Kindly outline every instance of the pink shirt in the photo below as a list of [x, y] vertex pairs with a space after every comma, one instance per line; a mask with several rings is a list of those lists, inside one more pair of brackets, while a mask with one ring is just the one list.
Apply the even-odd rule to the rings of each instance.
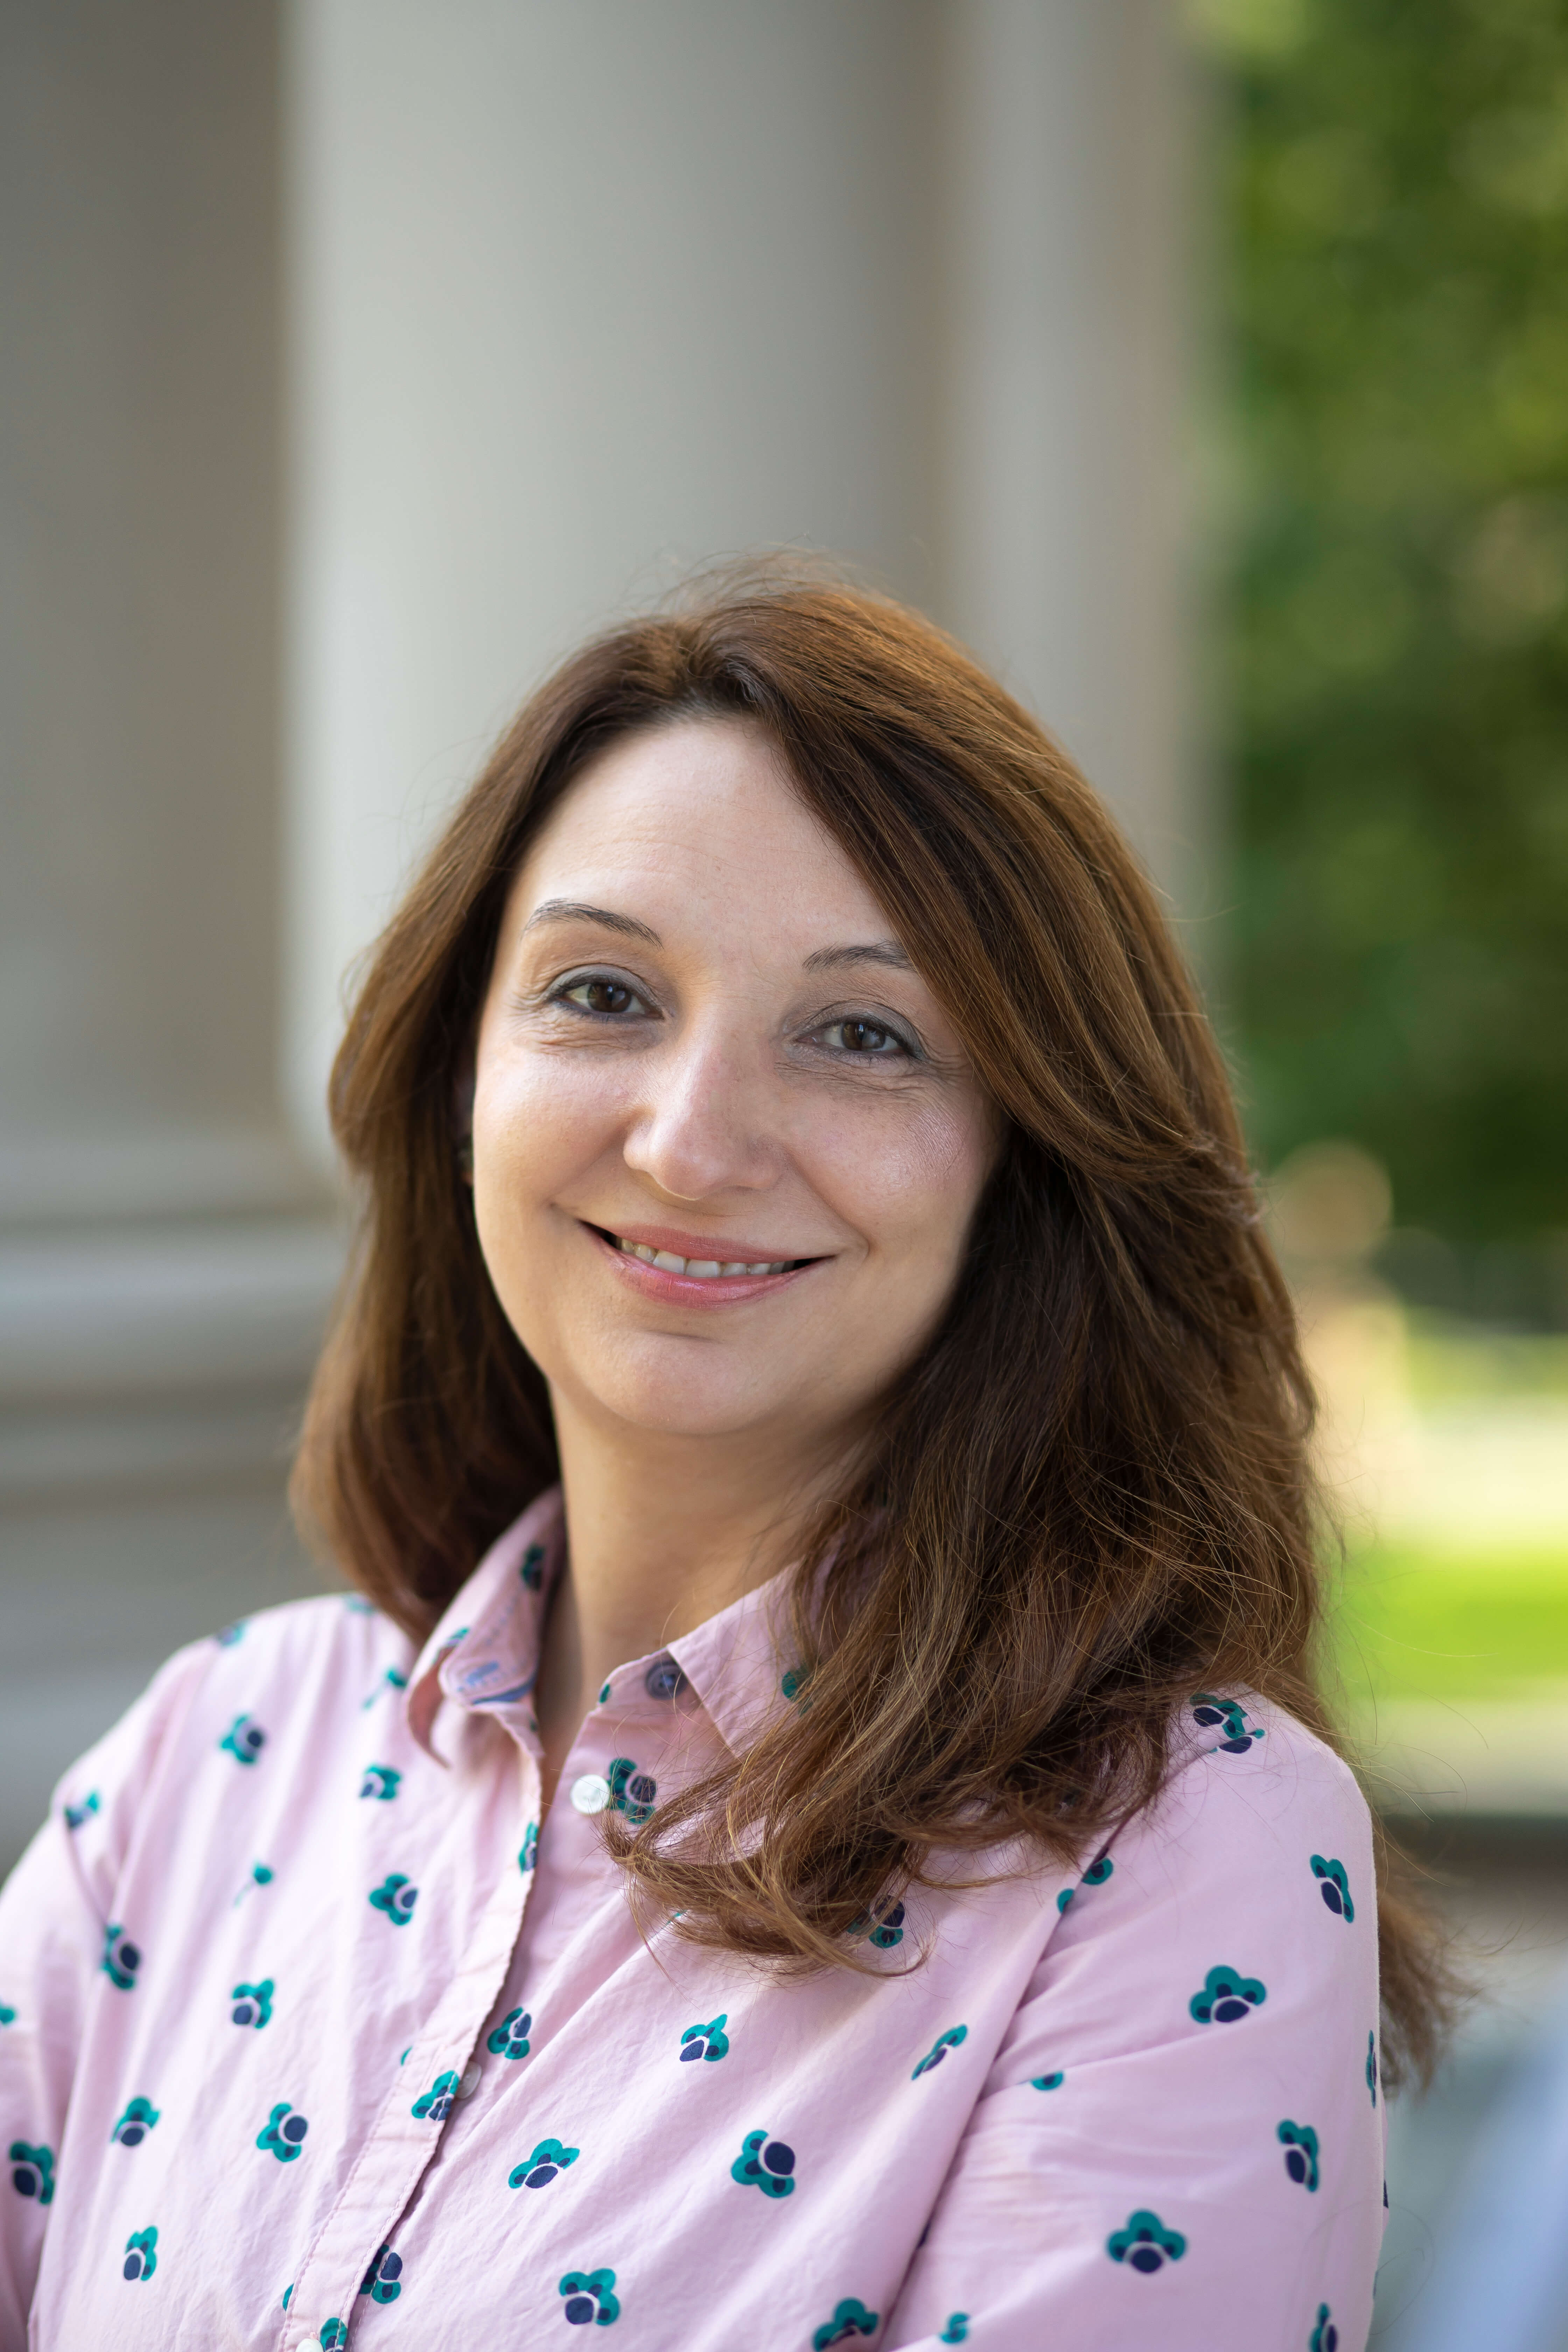
[[616, 2328], [610, 2352], [821, 2352], [831, 2344], [1016, 2352], [1362, 2352], [1383, 2221], [1376, 1960], [1368, 1816], [1347, 1769], [1290, 1719], [1244, 1699], [1194, 1701], [1168, 1797], [1079, 1874], [1044, 1867], [947, 1893], [917, 1889], [868, 1934], [872, 1977], [837, 1970], [795, 1984], [683, 1943], [668, 1922], [639, 1935], [594, 1811], [613, 1804], [632, 1819], [795, 1697], [770, 1587], [611, 1677], [584, 1724], [543, 1833], [530, 1695], [542, 1599], [559, 1553], [559, 1497], [537, 1503], [477, 1569], [421, 1655], [364, 1603], [334, 1596], [272, 1611], [179, 1654], [75, 1772], [0, 1902], [0, 2348], [65, 2352], [403, 2346], [430, 2352], [573, 2343], [573, 2327]]

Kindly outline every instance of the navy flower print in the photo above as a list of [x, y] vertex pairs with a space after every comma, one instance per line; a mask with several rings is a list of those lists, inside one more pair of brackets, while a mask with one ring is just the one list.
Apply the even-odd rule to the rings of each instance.
[[532, 2022], [531, 2015], [521, 2009], [514, 2009], [487, 2037], [487, 2049], [493, 2054], [511, 2060], [521, 2060], [528, 2055], [531, 2046], [529, 2037]]
[[133, 1989], [142, 1957], [139, 1948], [126, 1937], [122, 1927], [116, 1923], [106, 1927], [101, 1969], [119, 1990], [127, 1990]]
[[625, 1814], [631, 1825], [639, 1826], [652, 1817], [658, 1785], [652, 1777], [640, 1772], [632, 1759], [622, 1757], [611, 1760], [606, 1776], [610, 1786], [610, 1805]]
[[341, 2318], [331, 2317], [324, 2321], [319, 2334], [318, 2341], [323, 2352], [341, 2352], [348, 2344], [348, 2332], [346, 2325]]
[[80, 1828], [89, 1818], [99, 1811], [100, 1803], [99, 1793], [95, 1790], [90, 1792], [81, 1805], [76, 1806], [67, 1803], [64, 1808], [64, 1819], [68, 1830], [73, 1832]]
[[542, 1588], [545, 1554], [543, 1546], [533, 1542], [526, 1549], [520, 1563], [519, 1575], [525, 1589], [536, 1592]]
[[252, 1722], [248, 1715], [243, 1714], [236, 1717], [228, 1730], [218, 1741], [220, 1750], [230, 1752], [243, 1766], [253, 1766], [266, 1743], [267, 1735], [261, 1727]]
[[1339, 2334], [1331, 2320], [1330, 2306], [1326, 2304], [1319, 2304], [1316, 2324], [1309, 2340], [1309, 2352], [1338, 2352]]
[[12, 2168], [11, 2180], [14, 2189], [23, 2197], [36, 2199], [40, 2207], [52, 2203], [54, 2189], [54, 2154], [48, 2147], [17, 2140], [10, 2144], [7, 2157]]
[[159, 2232], [154, 2225], [131, 2234], [126, 2242], [122, 2265], [122, 2277], [128, 2281], [144, 2281], [151, 2278], [157, 2267], [156, 2243]]
[[1341, 1860], [1313, 1854], [1310, 1858], [1310, 1869], [1320, 1886], [1320, 1892], [1326, 1907], [1349, 1923], [1354, 1919], [1354, 1907], [1349, 1889], [1347, 1874]]
[[382, 1885], [370, 1892], [368, 1899], [371, 1906], [385, 1914], [394, 1925], [399, 1927], [409, 1924], [419, 1892], [404, 1874], [394, 1873], [387, 1875]]
[[1375, 2031], [1369, 2031], [1364, 2073], [1372, 2105], [1375, 2108], [1377, 2102], [1378, 2067]]
[[754, 2185], [771, 2199], [781, 2200], [794, 2192], [795, 2153], [786, 2144], [772, 2139], [764, 2129], [747, 2134], [740, 2156], [731, 2167], [732, 2179], [742, 2185]]
[[143, 2095], [131, 2098], [110, 2132], [110, 2143], [132, 2148], [140, 2145], [160, 2119], [160, 2114]]
[[850, 1924], [847, 1933], [854, 1938], [864, 1935], [874, 1948], [892, 1949], [902, 1942], [906, 1915], [905, 1905], [900, 1901], [885, 1906], [874, 1906], [870, 1911], [858, 1915]]
[[1042, 2092], [1051, 2091], [1060, 2086], [1065, 2078], [1064, 2072], [1058, 2070], [1036, 2078], [1030, 2078], [1031, 2087]]
[[967, 2025], [960, 2024], [939, 2036], [930, 2051], [919, 2061], [912, 2072], [911, 2080], [917, 2080], [932, 2071], [943, 2062], [950, 2049], [954, 2049], [963, 2042], [967, 2036]]
[[1202, 1989], [1190, 1999], [1189, 2011], [1193, 2019], [1203, 2025], [1214, 2021], [1227, 2024], [1243, 2019], [1268, 1998], [1266, 1988], [1260, 1980], [1246, 1977], [1232, 1968], [1222, 1966], [1208, 1970]]
[[1182, 2234], [1165, 2228], [1156, 2212], [1142, 2209], [1131, 2212], [1124, 2228], [1113, 2233], [1107, 2242], [1107, 2251], [1111, 2259], [1147, 2275], [1159, 2272], [1166, 2261], [1178, 2261], [1184, 2255], [1187, 2242]]
[[242, 1982], [233, 1987], [231, 2018], [234, 2025], [261, 2030], [269, 2022], [272, 2015], [273, 1979], [266, 1979], [256, 1984]]
[[359, 1793], [362, 1800], [393, 1801], [397, 1795], [402, 1774], [399, 1769], [376, 1763], [366, 1766]]
[[547, 2138], [537, 2144], [529, 2158], [513, 2168], [509, 2175], [509, 2186], [514, 2189], [524, 2187], [537, 2189], [547, 2186], [558, 2178], [560, 2172], [576, 2161], [580, 2152], [578, 2148], [564, 2147], [557, 2138]]
[[1285, 2119], [1277, 2126], [1277, 2137], [1285, 2148], [1285, 2167], [1289, 2179], [1313, 2192], [1320, 2186], [1319, 2145], [1315, 2129]]
[[526, 1875], [535, 1868], [537, 1860], [538, 1836], [537, 1824], [531, 1822], [527, 1828], [518, 1859], [519, 1870]]
[[828, 2352], [828, 2347], [850, 2341], [856, 2337], [868, 2337], [874, 2335], [879, 2324], [879, 2314], [867, 2310], [863, 2303], [856, 2298], [845, 2298], [837, 2305], [830, 2319], [816, 2329], [812, 2338], [813, 2352]]
[[267, 2124], [257, 2137], [255, 2146], [260, 2150], [270, 2153], [280, 2162], [289, 2163], [298, 2158], [309, 2127], [307, 2119], [286, 2100], [273, 2105]]
[[416, 2098], [410, 2111], [416, 2119], [432, 2121], [439, 2126], [450, 2111], [459, 2086], [459, 2076], [455, 2071], [447, 2070], [438, 2074], [428, 2089]]
[[940, 2343], [951, 2345], [966, 2342], [968, 2338], [968, 2314], [964, 2312], [955, 2312], [951, 2315], [937, 2339]]
[[564, 2299], [563, 2315], [569, 2325], [612, 2325], [619, 2316], [620, 2305], [613, 2292], [616, 2274], [612, 2269], [602, 2268], [587, 2273], [571, 2271], [560, 2280], [558, 2291]]
[[387, 2245], [384, 2244], [379, 2250], [358, 2290], [359, 2294], [368, 2294], [374, 2303], [384, 2305], [395, 2302], [402, 2292], [403, 2260]]
[[1219, 1729], [1221, 1735], [1212, 1752], [1244, 1754], [1266, 1736], [1263, 1727], [1247, 1727], [1246, 1710], [1233, 1701], [1201, 1693], [1191, 1702], [1194, 1723], [1203, 1729]]
[[1076, 1886], [1063, 1890], [1058, 1896], [1058, 1911], [1064, 1913], [1081, 1889], [1097, 1887], [1106, 1883], [1113, 1874], [1114, 1866], [1113, 1860], [1108, 1852], [1102, 1852], [1091, 1864]]
[[689, 2026], [681, 2033], [679, 2055], [681, 2063], [700, 2061], [717, 2063], [728, 2053], [730, 2043], [723, 2029], [727, 2022], [727, 2011], [707, 2023]]

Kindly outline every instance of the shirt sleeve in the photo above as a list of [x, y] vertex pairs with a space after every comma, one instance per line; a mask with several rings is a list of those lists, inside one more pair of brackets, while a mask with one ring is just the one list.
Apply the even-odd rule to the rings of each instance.
[[137, 1828], [142, 1797], [168, 1728], [203, 1677], [211, 1644], [204, 1643], [176, 1654], [120, 1722], [62, 1778], [47, 1819], [0, 1892], [0, 2147], [7, 2159], [0, 2187], [0, 2352], [21, 2352], [55, 2188], [63, 2130], [88, 2017], [126, 1929], [115, 1915], [114, 1895]]
[[889, 2322], [886, 2352], [966, 2342], [987, 2352], [1036, 2352], [1049, 2343], [1088, 2352], [1203, 2352], [1233, 2341], [1255, 2352], [1363, 2352], [1384, 2220], [1384, 2119], [1376, 2072], [1378, 1989], [1371, 1829], [1365, 1804], [1343, 1763], [1289, 1719], [1259, 1722], [1233, 1706], [1155, 1810], [1121, 1832], [1062, 1898], [1062, 1917], [997, 2056]]

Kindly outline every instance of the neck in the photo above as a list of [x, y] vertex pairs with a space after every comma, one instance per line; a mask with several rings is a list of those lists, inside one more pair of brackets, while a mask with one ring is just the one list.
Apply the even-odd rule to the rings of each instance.
[[814, 1458], [798, 1435], [773, 1441], [752, 1433], [732, 1438], [694, 1439], [602, 1428], [557, 1393], [553, 1402], [564, 1503], [568, 1558], [553, 1593], [543, 1633], [537, 1688], [537, 1712], [544, 1754], [546, 1802], [590, 1704], [616, 1665], [663, 1648], [775, 1574], [795, 1556], [805, 1521], [824, 1496], [836, 1464]]

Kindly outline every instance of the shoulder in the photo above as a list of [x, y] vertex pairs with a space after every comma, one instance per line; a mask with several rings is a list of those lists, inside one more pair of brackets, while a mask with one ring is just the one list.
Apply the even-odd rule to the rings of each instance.
[[338, 1717], [346, 1734], [368, 1703], [405, 1688], [413, 1657], [411, 1642], [393, 1623], [354, 1595], [329, 1594], [266, 1610], [182, 1648], [167, 1660], [138, 1700], [63, 1776], [51, 1808], [71, 1836], [83, 1866], [114, 1867], [159, 1792], [184, 1788], [199, 1755], [226, 1747], [236, 1766], [250, 1770], [271, 1747], [321, 1732]]
[[1375, 1898], [1372, 1817], [1353, 1774], [1342, 1758], [1291, 1715], [1243, 1692], [1194, 1700], [1174, 1732], [1171, 1777], [1158, 1800], [1110, 1836], [1064, 1900], [1058, 1956], [1091, 1942], [1128, 1936], [1152, 1955], [1156, 1948], [1198, 1956], [1218, 1937], [1212, 1965], [1245, 1969], [1248, 1956], [1290, 1965], [1311, 1958], [1331, 1974], [1375, 1972]]

